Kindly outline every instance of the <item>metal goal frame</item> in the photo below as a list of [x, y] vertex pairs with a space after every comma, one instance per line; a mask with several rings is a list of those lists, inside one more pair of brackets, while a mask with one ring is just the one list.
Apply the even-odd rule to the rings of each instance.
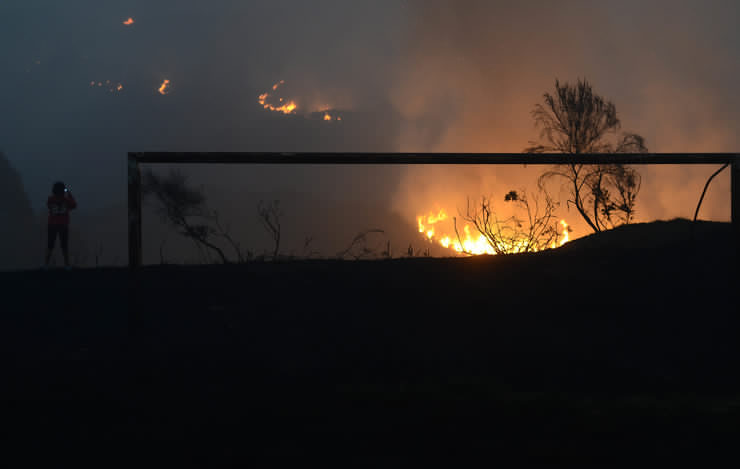
[[142, 223], [141, 164], [250, 164], [273, 165], [485, 165], [545, 165], [570, 164], [676, 165], [729, 165], [731, 173], [731, 218], [733, 229], [733, 241], [736, 251], [740, 250], [740, 153], [661, 153], [607, 154], [560, 154], [504, 153], [294, 153], [272, 152], [128, 152], [128, 247], [129, 267], [133, 269], [142, 266]]

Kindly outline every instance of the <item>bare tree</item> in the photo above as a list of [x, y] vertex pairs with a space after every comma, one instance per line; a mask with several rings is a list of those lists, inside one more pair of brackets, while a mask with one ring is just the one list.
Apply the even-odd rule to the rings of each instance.
[[199, 248], [205, 247], [216, 253], [224, 264], [229, 262], [222, 249], [212, 242], [212, 237], [218, 233], [210, 224], [215, 216], [206, 209], [206, 199], [203, 191], [188, 186], [186, 176], [180, 171], [171, 171], [167, 177], [160, 177], [149, 170], [144, 172], [142, 188], [144, 196], [153, 197], [157, 200], [158, 206], [157, 210], [162, 220], [179, 230], [180, 234], [194, 241]]
[[[537, 104], [532, 112], [535, 124], [540, 130], [539, 141], [533, 142], [524, 151], [530, 153], [543, 153], [547, 152], [571, 154], [590, 153], [642, 153], [647, 152], [643, 136], [633, 133], [616, 134], [621, 126], [613, 103], [594, 93], [591, 84], [584, 79], [574, 85], [555, 83], [555, 94], [544, 93], [544, 104]], [[641, 181], [639, 173], [631, 167], [624, 165], [602, 165], [564, 164], [542, 174], [539, 179], [540, 187], [544, 187], [545, 182], [553, 178], [563, 179], [569, 191], [568, 206], [574, 205], [583, 219], [596, 232], [633, 221], [636, 198], [639, 192]]]
[[312, 248], [313, 236], [308, 236], [304, 238], [303, 255], [304, 258], [309, 259], [320, 254], [319, 251]]
[[279, 252], [281, 237], [281, 224], [280, 219], [282, 215], [279, 204], [279, 200], [275, 200], [268, 203], [261, 201], [258, 204], [258, 216], [263, 226], [271, 237], [274, 244], [273, 254], [272, 256], [273, 260], [277, 260]]
[[384, 233], [384, 231], [380, 229], [368, 229], [357, 234], [353, 239], [347, 248], [339, 252], [336, 256], [340, 259], [344, 259], [348, 255], [352, 257], [356, 260], [359, 260], [363, 258], [373, 257], [376, 253], [377, 249], [368, 246], [368, 235], [374, 233]]
[[[537, 196], [532, 196], [531, 203], [525, 191], [518, 192], [511, 190], [504, 197], [505, 202], [515, 204], [524, 215], [524, 219], [515, 215], [500, 220], [490, 197], [482, 197], [480, 202], [472, 206], [469, 198], [466, 211], [461, 215], [464, 220], [472, 225], [483, 236], [496, 254], [507, 254], [539, 251], [550, 248], [553, 244], [558, 242], [560, 233], [557, 226], [555, 211], [558, 205], [544, 191], [544, 205]], [[473, 254], [466, 251], [460, 236], [455, 217], [454, 222], [456, 235], [460, 246], [465, 254]]]
[[236, 255], [239, 263], [244, 263], [250, 257], [249, 253], [245, 253], [241, 247], [241, 243], [235, 240], [231, 235], [230, 225], [225, 225], [221, 223], [219, 214], [215, 209], [212, 214], [212, 218], [215, 226], [215, 235], [222, 238], [232, 247]]

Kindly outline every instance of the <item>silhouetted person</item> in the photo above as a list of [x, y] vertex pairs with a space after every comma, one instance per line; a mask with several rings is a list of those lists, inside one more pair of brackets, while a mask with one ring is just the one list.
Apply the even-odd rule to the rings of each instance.
[[69, 224], [70, 217], [69, 212], [77, 206], [76, 202], [69, 190], [63, 182], [56, 182], [53, 186], [52, 191], [52, 195], [48, 197], [47, 206], [49, 211], [48, 220], [48, 237], [47, 250], [45, 260], [45, 267], [48, 266], [57, 237], [59, 237], [62, 251], [64, 259], [65, 267], [69, 268], [68, 244]]

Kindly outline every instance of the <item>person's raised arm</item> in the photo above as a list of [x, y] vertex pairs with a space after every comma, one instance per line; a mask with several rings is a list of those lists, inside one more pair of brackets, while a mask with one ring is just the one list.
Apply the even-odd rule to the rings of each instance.
[[67, 191], [66, 195], [68, 203], [68, 209], [75, 209], [77, 206], [76, 200], [74, 198], [71, 192]]

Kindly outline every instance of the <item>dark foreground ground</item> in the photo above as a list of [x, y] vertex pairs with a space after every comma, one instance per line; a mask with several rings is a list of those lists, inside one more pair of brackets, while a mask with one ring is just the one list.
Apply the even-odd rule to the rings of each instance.
[[418, 467], [432, 462], [463, 467], [504, 463], [573, 463], [638, 465], [646, 457], [659, 461], [736, 457], [740, 432], [740, 358], [737, 280], [729, 225], [702, 223], [689, 243], [687, 221], [632, 226], [574, 242], [561, 249], [535, 255], [462, 259], [406, 259], [366, 262], [315, 261], [231, 266], [154, 266], [133, 274], [124, 269], [1, 273], [0, 345], [2, 349], [2, 441], [24, 468], [42, 461], [46, 466], [156, 466], [163, 467], [241, 465], [248, 467], [342, 466], [349, 467]]

